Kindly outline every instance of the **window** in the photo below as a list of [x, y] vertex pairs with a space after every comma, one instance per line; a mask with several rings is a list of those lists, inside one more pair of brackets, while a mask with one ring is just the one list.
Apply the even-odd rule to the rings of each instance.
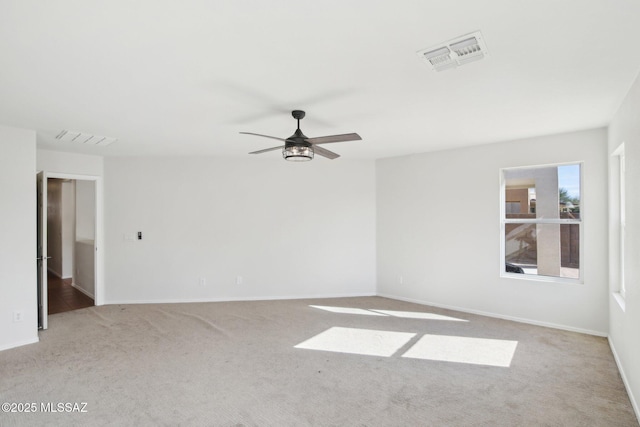
[[501, 197], [502, 235], [501, 241], [502, 261], [502, 276], [523, 277], [576, 282], [581, 280], [580, 264], [582, 225], [581, 198], [581, 164], [564, 164], [547, 166], [503, 169], [502, 174], [502, 193]]
[[625, 236], [626, 232], [625, 197], [625, 151], [623, 142], [613, 154], [614, 158], [614, 169], [616, 169], [614, 179], [617, 179], [617, 201], [616, 206], [618, 213], [613, 215], [617, 218], [618, 234], [619, 265], [618, 278], [619, 287], [618, 291], [621, 297], [625, 299], [626, 290], [624, 269], [625, 271]]

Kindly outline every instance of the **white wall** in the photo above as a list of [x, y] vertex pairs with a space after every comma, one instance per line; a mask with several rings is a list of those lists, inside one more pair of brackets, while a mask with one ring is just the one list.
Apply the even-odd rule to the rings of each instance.
[[95, 257], [94, 240], [80, 240], [75, 242], [74, 252], [75, 272], [73, 279], [73, 286], [95, 300]]
[[[616, 247], [617, 239], [617, 229], [614, 219], [617, 213], [615, 202], [611, 204], [610, 230], [612, 247], [610, 262], [612, 268], [609, 303], [610, 307], [609, 337], [610, 343], [616, 355], [619, 366], [637, 415], [640, 419], [639, 401], [640, 397], [640, 225], [640, 218], [637, 213], [640, 209], [640, 193], [638, 185], [640, 177], [640, 75], [609, 126], [609, 140], [608, 151], [610, 155], [621, 143], [625, 143], [626, 169], [626, 219], [627, 229], [625, 245], [625, 282], [627, 291], [623, 310], [614, 297], [614, 293], [618, 290], [618, 276], [615, 271], [619, 264], [619, 252]], [[611, 179], [612, 193], [616, 193], [614, 186], [615, 179]]]
[[99, 156], [80, 154], [69, 153], [54, 151], [38, 149], [37, 152], [36, 166], [38, 171], [56, 172], [60, 173], [99, 176], [103, 175], [104, 164], [103, 157]]
[[[0, 204], [1, 208], [0, 237], [0, 350], [38, 341], [37, 324], [36, 237], [36, 178], [35, 174], [36, 134], [32, 131], [0, 126]], [[23, 313], [23, 320], [16, 323], [12, 322], [14, 310]]]
[[[328, 160], [319, 158], [310, 163], [296, 164], [277, 159], [231, 159], [186, 157], [182, 158], [105, 158], [106, 254], [106, 302], [145, 302], [353, 295], [375, 294], [375, 174], [373, 161]], [[139, 230], [143, 233], [143, 240], [126, 241], [124, 235], [135, 236]], [[236, 284], [236, 276], [242, 276], [243, 284]]]
[[[607, 188], [606, 129], [593, 130], [461, 149], [377, 160], [377, 216], [378, 294], [421, 302], [605, 335], [607, 331], [608, 302], [607, 293]], [[585, 251], [583, 258], [584, 284], [559, 284], [500, 277], [500, 168], [576, 161], [583, 161], [584, 186], [583, 201]]]
[[76, 197], [75, 196], [76, 213], [76, 239], [81, 240], [95, 240], [95, 202], [95, 183], [91, 181], [75, 181]]
[[96, 198], [95, 189], [95, 181], [75, 181], [76, 191], [76, 238], [74, 256], [74, 265], [75, 271], [73, 285], [89, 296], [95, 299], [95, 230], [96, 226], [95, 217]]
[[62, 251], [62, 270], [63, 278], [69, 278], [73, 276], [74, 247], [75, 237], [75, 183], [72, 181], [66, 181], [62, 183], [62, 240], [63, 244]]

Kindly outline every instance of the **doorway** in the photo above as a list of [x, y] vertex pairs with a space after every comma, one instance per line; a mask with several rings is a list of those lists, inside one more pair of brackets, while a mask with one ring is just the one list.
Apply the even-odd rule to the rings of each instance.
[[99, 293], [100, 286], [97, 249], [101, 227], [99, 209], [101, 193], [100, 178], [87, 176], [59, 174], [40, 172], [38, 178], [38, 323], [39, 329], [47, 329], [48, 315], [84, 308], [100, 304]]
[[47, 182], [47, 207], [48, 283], [48, 315], [94, 306], [95, 294], [94, 246], [95, 238], [95, 190], [94, 182], [71, 179], [49, 178]]

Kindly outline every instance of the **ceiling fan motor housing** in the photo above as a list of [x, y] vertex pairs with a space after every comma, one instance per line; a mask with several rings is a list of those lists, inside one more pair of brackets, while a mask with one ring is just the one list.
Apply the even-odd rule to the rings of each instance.
[[307, 137], [302, 132], [299, 128], [298, 128], [293, 135], [288, 138], [285, 142], [285, 147], [297, 146], [304, 147], [311, 147], [312, 144], [306, 141]]

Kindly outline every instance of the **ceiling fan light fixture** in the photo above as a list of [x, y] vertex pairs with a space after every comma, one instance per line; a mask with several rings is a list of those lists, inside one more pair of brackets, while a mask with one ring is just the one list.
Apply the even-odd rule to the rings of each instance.
[[295, 146], [284, 147], [282, 152], [284, 160], [298, 162], [309, 161], [314, 158], [314, 152], [312, 147], [306, 146], [297, 146], [293, 145]]

